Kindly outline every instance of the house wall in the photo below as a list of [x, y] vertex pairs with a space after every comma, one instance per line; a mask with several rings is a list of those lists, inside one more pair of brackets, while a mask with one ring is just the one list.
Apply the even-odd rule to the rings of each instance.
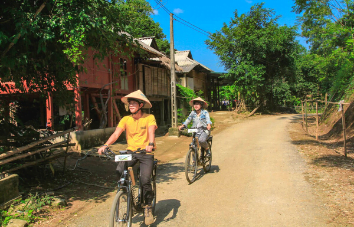
[[193, 70], [194, 85], [194, 89], [196, 92], [199, 91], [203, 91], [203, 94], [206, 95], [207, 93], [207, 88], [206, 84], [207, 82], [206, 73], [198, 72], [197, 72]]
[[[115, 93], [127, 94], [135, 90], [135, 85], [134, 72], [134, 62], [130, 59], [125, 58], [118, 56], [110, 56], [105, 58], [101, 61], [95, 60], [93, 59], [94, 51], [90, 49], [88, 52], [88, 57], [83, 65], [86, 69], [85, 72], [79, 73], [79, 84], [81, 87], [94, 88], [101, 88], [105, 85], [112, 82], [112, 88]], [[108, 85], [105, 89], [109, 89]]]
[[168, 98], [171, 94], [171, 89], [170, 82], [171, 82], [169, 70], [144, 64], [139, 64], [139, 68], [138, 87], [146, 96], [155, 96]]

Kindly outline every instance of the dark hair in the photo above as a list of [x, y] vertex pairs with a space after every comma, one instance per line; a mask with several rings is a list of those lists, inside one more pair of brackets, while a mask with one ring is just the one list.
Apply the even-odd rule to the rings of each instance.
[[128, 103], [131, 101], [135, 101], [136, 102], [140, 105], [142, 102], [144, 105], [144, 101], [143, 101], [139, 99], [133, 98], [129, 98], [127, 99]]
[[193, 104], [194, 106], [197, 102], [198, 103], [203, 107], [204, 107], [204, 103], [201, 101], [195, 100], [194, 102], [193, 100]]

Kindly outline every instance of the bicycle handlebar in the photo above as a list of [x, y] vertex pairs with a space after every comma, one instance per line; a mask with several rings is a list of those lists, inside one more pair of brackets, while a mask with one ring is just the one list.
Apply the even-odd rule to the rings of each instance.
[[[110, 147], [106, 147], [103, 152], [105, 155], [111, 159], [115, 159], [114, 158], [116, 154], [112, 151], [108, 148]], [[145, 154], [147, 153], [151, 153], [152, 152], [147, 152], [146, 149], [142, 149], [138, 148], [138, 150], [134, 151], [131, 152], [135, 153], [137, 152]], [[155, 151], [155, 149], [152, 149], [152, 151]]]
[[[193, 129], [198, 129], [207, 130], [207, 127], [206, 127], [202, 126], [204, 127], [194, 128], [190, 128]], [[180, 129], [182, 130], [187, 129], [189, 129], [185, 126]], [[209, 129], [208, 131], [210, 131]]]

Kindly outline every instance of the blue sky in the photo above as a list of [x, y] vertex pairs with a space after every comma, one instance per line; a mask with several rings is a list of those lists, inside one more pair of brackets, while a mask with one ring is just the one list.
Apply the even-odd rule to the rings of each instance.
[[[221, 29], [224, 22], [228, 23], [233, 16], [235, 10], [238, 10], [238, 14], [246, 13], [250, 10], [251, 6], [257, 3], [265, 2], [265, 7], [268, 8], [274, 9], [276, 14], [282, 16], [278, 22], [281, 25], [287, 24], [285, 25], [293, 26], [296, 22], [297, 15], [292, 11], [292, 7], [294, 4], [294, 0], [270, 0], [264, 1], [252, 0], [221, 0], [217, 1], [207, 0], [181, 0], [177, 1], [173, 0], [162, 0], [163, 5], [169, 10], [181, 18], [205, 30], [213, 33], [214, 32]], [[174, 20], [174, 33], [175, 49], [180, 50], [191, 50], [193, 58], [197, 61], [205, 65], [214, 71], [219, 72], [223, 72], [225, 71], [218, 58], [212, 51], [207, 48], [205, 41], [208, 37]], [[147, 0], [155, 10], [155, 15], [152, 16], [155, 21], [159, 22], [169, 41], [170, 39], [170, 28], [169, 15], [160, 7], [158, 5], [155, 0]], [[299, 37], [299, 40], [302, 45], [306, 45], [305, 40]]]

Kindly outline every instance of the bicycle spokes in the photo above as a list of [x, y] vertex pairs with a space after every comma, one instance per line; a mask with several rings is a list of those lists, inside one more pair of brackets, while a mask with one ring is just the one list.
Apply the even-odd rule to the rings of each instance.
[[195, 179], [197, 172], [197, 161], [196, 154], [194, 150], [189, 150], [186, 159], [185, 166], [185, 170], [186, 178], [189, 183], [192, 183]]

